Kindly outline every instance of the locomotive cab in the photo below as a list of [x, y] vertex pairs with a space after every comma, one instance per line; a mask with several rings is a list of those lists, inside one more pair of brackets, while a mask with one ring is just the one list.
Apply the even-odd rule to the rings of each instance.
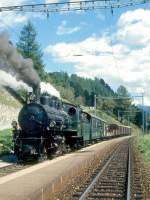
[[77, 148], [81, 146], [83, 146], [83, 136], [81, 134], [81, 122], [80, 124], [81, 118], [81, 108], [79, 106], [73, 105], [74, 104], [64, 102], [63, 105], [64, 111], [69, 115], [70, 121], [68, 128], [63, 130], [63, 134], [64, 134], [66, 139], [66, 143], [72, 148]]

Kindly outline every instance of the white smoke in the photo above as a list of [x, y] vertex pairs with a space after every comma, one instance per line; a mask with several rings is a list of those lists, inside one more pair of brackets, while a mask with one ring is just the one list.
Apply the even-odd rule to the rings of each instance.
[[24, 59], [21, 54], [19, 54], [17, 50], [11, 43], [9, 39], [9, 37], [7, 33], [1, 33], [0, 36], [0, 70], [2, 70], [16, 77], [17, 80], [21, 80], [31, 87], [36, 87], [39, 85], [40, 81], [40, 79], [37, 73], [33, 67], [33, 63], [31, 59]]
[[17, 81], [15, 77], [12, 76], [12, 75], [5, 72], [1, 70], [0, 71], [0, 86], [8, 86], [12, 88], [17, 90], [22, 88], [28, 91], [32, 91], [32, 87], [31, 89], [28, 85], [21, 81]]
[[49, 83], [42, 82], [40, 83], [41, 93], [42, 93], [46, 92], [51, 95], [54, 96], [58, 97], [59, 98], [60, 98], [60, 94], [59, 91], [58, 91]]

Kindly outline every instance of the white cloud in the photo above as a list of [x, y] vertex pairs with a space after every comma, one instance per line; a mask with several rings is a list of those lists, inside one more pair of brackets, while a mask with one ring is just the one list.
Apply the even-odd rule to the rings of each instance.
[[58, 3], [60, 1], [58, 0], [45, 0], [45, 3]]
[[[27, 20], [33, 18], [39, 18], [43, 19], [44, 18], [43, 14], [39, 13], [18, 13], [14, 11], [7, 12], [3, 11], [5, 12], [0, 12], [0, 28], [14, 28], [14, 26], [16, 26], [20, 24], [26, 23]], [[12, 0], [1, 0], [0, 3], [0, 7], [10, 6], [21, 5], [29, 3], [33, 3], [31, 1], [27, 0], [16, 0], [16, 1], [12, 3]]]
[[127, 41], [129, 45], [146, 45], [149, 41], [150, 43], [150, 21], [148, 20], [150, 17], [150, 10], [138, 9], [137, 10], [131, 11], [129, 11], [123, 14], [122, 15], [119, 20], [118, 23], [119, 30], [117, 34], [118, 40], [119, 38], [122, 42], [127, 43]]
[[27, 17], [20, 14], [16, 14], [15, 12], [8, 12], [10, 13], [1, 12], [0, 15], [0, 28], [3, 28], [8, 26], [9, 27], [13, 27], [18, 24], [20, 24], [27, 21]]
[[58, 26], [56, 34], [58, 35], [62, 35], [71, 34], [80, 30], [80, 27], [79, 26], [71, 27], [67, 27], [67, 22], [66, 21], [62, 21], [60, 25], [61, 26]]
[[[50, 45], [46, 48], [46, 52], [49, 53], [50, 53], [55, 56], [62, 57], [68, 57], [67, 60], [69, 59], [69, 56], [80, 54], [81, 55], [88, 55], [88, 56], [92, 54], [93, 56], [97, 53], [102, 54], [107, 54], [111, 53], [112, 49], [108, 43], [107, 40], [108, 39], [104, 37], [102, 38], [97, 38], [93, 36], [86, 39], [81, 42], [75, 43], [59, 43], [53, 46], [54, 45]], [[83, 59], [81, 58], [76, 57], [74, 62], [79, 60], [77, 59]]]
[[0, 7], [10, 6], [14, 6], [23, 4], [25, 1], [26, 0], [14, 0], [16, 1], [8, 0], [1, 0], [0, 3]]
[[[80, 42], [76, 43], [58, 43], [54, 45], [50, 45], [44, 50], [54, 56], [57, 62], [66, 63], [71, 63], [74, 65], [76, 73], [81, 76], [93, 78], [98, 77], [104, 78], [111, 86], [114, 86], [122, 84], [126, 86], [130, 92], [135, 93], [139, 88], [143, 88], [145, 92], [146, 102], [147, 104], [150, 103], [150, 91], [149, 89], [150, 81], [150, 21], [148, 20], [150, 17], [150, 10], [139, 9], [132, 11], [126, 12], [120, 16], [116, 28], [116, 32], [112, 35], [104, 34], [103, 36], [99, 37], [92, 36]], [[113, 47], [111, 44], [113, 41]], [[79, 55], [81, 56], [74, 56]]]
[[[11, 12], [0, 12], [0, 28], [9, 27], [13, 27], [18, 24], [25, 22], [27, 19], [27, 17], [21, 14], [17, 14], [13, 11], [9, 11]], [[16, 0], [12, 2], [12, 0], [1, 0], [0, 3], [0, 7], [5, 7], [10, 6], [21, 5], [27, 1], [28, 0]]]

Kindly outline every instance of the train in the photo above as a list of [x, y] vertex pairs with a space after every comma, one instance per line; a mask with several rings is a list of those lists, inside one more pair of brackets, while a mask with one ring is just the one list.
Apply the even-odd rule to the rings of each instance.
[[92, 144], [101, 140], [110, 138], [115, 137], [123, 136], [131, 134], [131, 127], [122, 125], [113, 124], [109, 124], [104, 120], [90, 113], [83, 110], [80, 106], [69, 103], [61, 100], [54, 96], [44, 93], [34, 97], [30, 95], [26, 103], [22, 108], [18, 116], [18, 122], [14, 121], [12, 122], [13, 130], [14, 150], [14, 154], [17, 156], [18, 160], [37, 159], [45, 159], [49, 156], [55, 154], [67, 152], [70, 150], [78, 149], [85, 146]]

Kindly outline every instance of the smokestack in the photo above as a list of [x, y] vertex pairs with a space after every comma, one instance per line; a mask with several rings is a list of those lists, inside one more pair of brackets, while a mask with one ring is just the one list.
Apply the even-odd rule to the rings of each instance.
[[36, 98], [35, 99], [36, 102], [40, 102], [40, 94], [41, 92], [40, 85], [33, 87], [33, 92]]

